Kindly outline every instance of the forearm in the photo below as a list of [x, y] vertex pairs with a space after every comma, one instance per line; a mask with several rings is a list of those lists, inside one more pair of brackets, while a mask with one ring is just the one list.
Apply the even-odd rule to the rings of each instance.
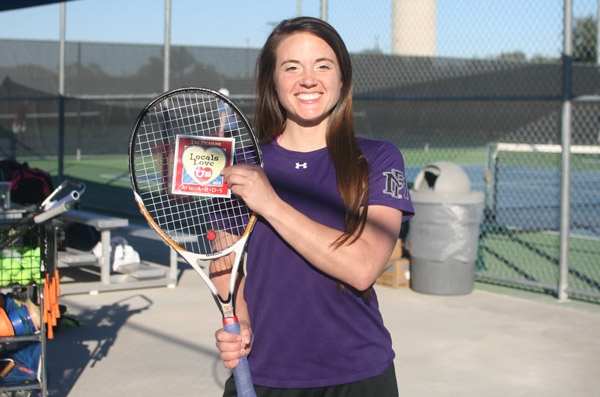
[[343, 232], [314, 221], [281, 199], [271, 185], [262, 169], [257, 166], [243, 165], [224, 168], [223, 174], [233, 193], [241, 197], [251, 209], [264, 218], [277, 232], [281, 237], [314, 266], [329, 275], [359, 290], [365, 290], [372, 285], [385, 266], [398, 238], [402, 217], [402, 212], [393, 208], [384, 206], [370, 206], [364, 230], [356, 241], [352, 238], [339, 247], [334, 243], [342, 236]]
[[247, 303], [244, 297], [245, 276], [240, 273], [237, 284], [235, 294], [234, 300], [235, 314], [239, 321], [246, 321], [250, 326], [251, 324]]
[[366, 226], [360, 237], [354, 243], [352, 238], [338, 248], [335, 243], [343, 234], [341, 231], [321, 224], [304, 215], [283, 201], [279, 200], [262, 215], [288, 244], [289, 244], [310, 263], [327, 274], [359, 290], [364, 290], [370, 287], [382, 271], [390, 256], [398, 237], [402, 215], [400, 211], [388, 207], [374, 206], [370, 208]]

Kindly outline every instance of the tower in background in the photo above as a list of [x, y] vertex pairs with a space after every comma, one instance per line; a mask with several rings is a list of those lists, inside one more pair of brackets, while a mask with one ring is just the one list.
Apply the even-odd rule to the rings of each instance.
[[436, 50], [436, 0], [393, 0], [392, 13], [392, 53], [399, 55], [422, 56], [435, 56]]

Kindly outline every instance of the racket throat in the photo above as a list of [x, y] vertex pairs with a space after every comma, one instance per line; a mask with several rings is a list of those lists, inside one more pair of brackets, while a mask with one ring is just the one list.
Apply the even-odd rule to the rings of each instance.
[[235, 315], [231, 315], [223, 318], [223, 325], [226, 326], [227, 326], [238, 323], [238, 319]]
[[237, 323], [237, 319], [235, 315], [234, 307], [232, 302], [232, 298], [231, 293], [228, 298], [226, 300], [222, 300], [220, 297], [216, 296], [214, 297], [223, 317], [223, 321], [224, 321], [228, 318], [236, 318]]

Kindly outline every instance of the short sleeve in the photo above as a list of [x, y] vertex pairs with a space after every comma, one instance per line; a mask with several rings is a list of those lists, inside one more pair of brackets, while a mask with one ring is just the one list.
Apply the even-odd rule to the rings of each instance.
[[384, 141], [364, 140], [361, 148], [368, 161], [370, 169], [370, 176], [369, 205], [382, 205], [387, 206], [401, 210], [403, 214], [403, 222], [414, 216], [414, 211], [405, 174], [405, 170], [403, 157], [400, 151], [396, 146], [389, 142]]

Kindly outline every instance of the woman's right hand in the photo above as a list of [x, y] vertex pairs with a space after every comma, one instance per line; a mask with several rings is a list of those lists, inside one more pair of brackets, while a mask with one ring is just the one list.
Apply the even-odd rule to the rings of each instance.
[[225, 368], [232, 369], [239, 363], [239, 358], [249, 355], [252, 349], [252, 331], [247, 321], [240, 321], [239, 323], [241, 331], [240, 330], [240, 335], [228, 332], [221, 328], [215, 333], [216, 345], [220, 353], [220, 358], [223, 360]]
[[262, 167], [255, 164], [237, 164], [225, 168], [221, 173], [232, 192], [237, 196], [242, 198], [247, 206], [253, 211], [264, 216], [268, 210], [273, 209], [275, 203], [280, 200], [269, 181], [267, 176]]

